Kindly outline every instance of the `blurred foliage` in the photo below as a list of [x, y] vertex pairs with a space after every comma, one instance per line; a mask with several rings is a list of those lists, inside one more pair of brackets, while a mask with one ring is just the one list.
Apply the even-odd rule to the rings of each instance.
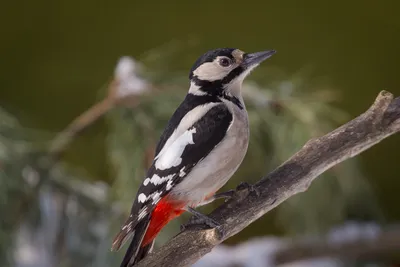
[[[101, 260], [99, 249], [103, 242], [108, 247], [109, 240], [105, 240], [108, 235], [109, 218], [118, 216], [107, 203], [107, 186], [102, 183], [90, 184], [85, 176], [70, 166], [55, 162], [46, 152], [51, 134], [36, 131], [22, 126], [10, 115], [0, 108], [0, 258], [0, 266], [52, 266], [91, 266], [94, 259]], [[96, 266], [108, 266], [100, 264]]]
[[[0, 265], [5, 267], [12, 257], [9, 249], [13, 244], [13, 233], [20, 223], [22, 217], [35, 186], [38, 182], [37, 172], [32, 168], [32, 164], [34, 164], [32, 152], [34, 144], [33, 139], [35, 139], [34, 132], [31, 137], [26, 133], [24, 128], [10, 115], [0, 108], [0, 215]], [[38, 211], [36, 204], [29, 207], [32, 211]]]

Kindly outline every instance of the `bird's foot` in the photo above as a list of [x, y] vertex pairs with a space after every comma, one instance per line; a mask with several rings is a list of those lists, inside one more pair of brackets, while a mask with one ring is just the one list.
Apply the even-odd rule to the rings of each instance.
[[211, 218], [201, 213], [190, 207], [186, 207], [185, 210], [189, 212], [193, 215], [195, 215], [187, 222], [189, 223], [183, 224], [181, 226], [181, 231], [187, 229], [192, 226], [206, 225], [207, 226], [210, 228], [217, 228], [221, 225], [218, 222]]
[[253, 185], [246, 182], [241, 182], [236, 188], [237, 191], [241, 191], [246, 190], [250, 193], [252, 193], [256, 194], [257, 198], [260, 194], [260, 190], [256, 187]]
[[215, 194], [212, 198], [214, 200], [223, 198], [225, 202], [226, 202], [231, 199], [234, 195], [236, 191], [234, 190], [230, 190], [228, 191]]

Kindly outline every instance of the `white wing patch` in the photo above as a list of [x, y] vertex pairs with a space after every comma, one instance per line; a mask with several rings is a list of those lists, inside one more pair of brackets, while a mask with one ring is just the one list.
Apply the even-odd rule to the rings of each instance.
[[148, 207], [147, 206], [143, 207], [139, 212], [138, 215], [138, 219], [139, 221], [145, 217], [148, 213]]
[[123, 226], [121, 230], [129, 229], [127, 231], [129, 232], [130, 231], [132, 226], [132, 222], [128, 222], [130, 223], [128, 224], [124, 226]]
[[168, 191], [172, 189], [173, 183], [172, 185], [173, 181], [171, 180], [169, 180], [166, 186], [166, 190]]
[[140, 193], [142, 194], [139, 194], [138, 198], [138, 202], [143, 203], [147, 200], [147, 198], [145, 194], [144, 193]]
[[156, 169], [163, 170], [178, 166], [182, 161], [181, 157], [184, 150], [186, 146], [190, 144], [194, 144], [193, 138], [193, 134], [196, 133], [196, 128], [191, 128], [193, 129], [187, 130], [172, 143], [164, 153], [160, 155], [155, 164]]
[[193, 125], [193, 123], [197, 121], [212, 108], [215, 106], [222, 104], [220, 103], [205, 103], [207, 104], [197, 106], [186, 114], [182, 119], [181, 121], [175, 130], [172, 134], [168, 139], [158, 154], [156, 155], [155, 160], [157, 160], [163, 153], [167, 151], [172, 144], [186, 131]]
[[[156, 174], [155, 174], [150, 178], [146, 178], [143, 183], [144, 186], [146, 186], [150, 183], [154, 185], [158, 185], [166, 183], [166, 191], [172, 190], [173, 182], [172, 178], [176, 175], [172, 174], [164, 177], [161, 177]], [[139, 194], [138, 198], [138, 202], [143, 203], [144, 203], [150, 199], [154, 200], [153, 201], [152, 203], [153, 205], [159, 202], [162, 192], [157, 191], [147, 196], [143, 193]], [[144, 217], [147, 213], [147, 208], [145, 207], [139, 211], [139, 216], [138, 214], [139, 220]]]
[[181, 168], [179, 175], [181, 177], [185, 176], [186, 174], [184, 170], [185, 170], [185, 166]]
[[169, 175], [165, 177], [161, 177], [156, 174], [155, 174], [151, 177], [153, 178], [146, 178], [143, 183], [144, 186], [146, 186], [150, 183], [154, 185], [159, 185], [165, 183], [166, 181], [170, 181], [174, 176], [174, 174]]
[[146, 178], [143, 182], [143, 185], [146, 186], [148, 185], [151, 180], [150, 178]]
[[157, 203], [159, 203], [157, 202], [161, 199], [160, 198], [161, 193], [159, 192], [154, 192], [156, 193], [152, 194], [153, 203], [152, 203], [153, 205]]
[[[145, 194], [141, 193], [138, 197], [138, 201], [141, 203], [145, 203], [148, 199], [152, 198], [153, 200], [153, 204], [156, 204], [160, 199], [161, 192], [160, 192], [157, 191], [151, 194], [150, 194], [147, 198]], [[172, 187], [172, 180], [171, 180], [167, 182], [167, 191], [171, 189]], [[171, 188], [168, 189], [168, 187], [169, 187]]]

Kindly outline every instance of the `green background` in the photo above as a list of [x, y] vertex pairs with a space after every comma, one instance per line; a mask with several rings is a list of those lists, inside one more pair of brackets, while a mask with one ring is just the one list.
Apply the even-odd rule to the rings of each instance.
[[[19, 118], [25, 126], [51, 133], [59, 131], [74, 118], [99, 99], [99, 90], [104, 87], [111, 78], [115, 64], [120, 56], [130, 55], [138, 59], [145, 57], [152, 49], [172, 46], [177, 43], [180, 50], [161, 65], [170, 67], [165, 71], [187, 73], [195, 59], [206, 50], [218, 47], [235, 47], [249, 52], [275, 48], [279, 52], [265, 64], [289, 74], [307, 67], [312, 68], [312, 77], [324, 79], [331, 90], [339, 92], [341, 97], [336, 104], [354, 116], [364, 111], [373, 101], [379, 91], [384, 88], [400, 96], [399, 64], [400, 60], [400, 1], [393, 0], [377, 1], [259, 1], [137, 1], [72, 0], [67, 1], [2, 1], [0, 11], [0, 105]], [[400, 189], [399, 164], [400, 136], [394, 136], [360, 156], [363, 170], [376, 192], [388, 218], [400, 220], [400, 214], [398, 193]], [[113, 177], [104, 154], [104, 139], [107, 134], [106, 124], [102, 121], [76, 140], [66, 157], [71, 163], [88, 172], [93, 178], [112, 182]], [[253, 77], [262, 79], [262, 69]]]

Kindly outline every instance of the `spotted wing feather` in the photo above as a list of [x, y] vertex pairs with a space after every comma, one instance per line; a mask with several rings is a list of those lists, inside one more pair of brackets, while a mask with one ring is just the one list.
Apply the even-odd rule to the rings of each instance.
[[155, 154], [157, 156], [168, 140], [181, 122], [184, 117], [192, 110], [198, 106], [207, 104], [212, 103], [216, 103], [223, 102], [219, 98], [214, 96], [208, 95], [199, 96], [188, 93], [184, 100], [174, 113], [168, 123], [164, 131], [161, 136], [159, 141], [156, 147]]
[[[167, 195], [175, 185], [179, 183], [189, 174], [193, 167], [210, 153], [212, 149], [222, 141], [229, 127], [233, 120], [233, 116], [227, 107], [222, 103], [212, 107], [208, 112], [189, 127], [186, 132], [176, 139], [171, 146], [166, 149], [159, 157], [154, 160], [147, 174], [147, 177], [141, 185], [139, 189], [131, 210], [131, 215], [122, 228], [121, 231], [114, 240], [113, 250], [118, 250], [128, 238], [135, 227], [143, 218], [147, 218], [151, 219], [149, 215], [160, 199]], [[159, 160], [166, 161], [163, 163], [171, 163], [170, 167], [164, 166], [160, 169]], [[176, 149], [177, 147], [181, 148], [184, 146], [180, 156]], [[162, 146], [158, 146], [158, 152], [162, 150]], [[190, 132], [191, 137], [184, 136]], [[176, 157], [179, 157], [178, 161]]]
[[[223, 103], [212, 108], [201, 118], [196, 122], [162, 154], [159, 158], [154, 161], [148, 172], [147, 177], [139, 188], [138, 197], [134, 202], [141, 202], [146, 205], [140, 205], [132, 207], [132, 212], [138, 211], [136, 207], [140, 206], [140, 210], [143, 206], [147, 206], [149, 211], [152, 210], [152, 206], [156, 204], [158, 200], [170, 192], [172, 188], [186, 177], [193, 167], [210, 153], [212, 149], [222, 141], [233, 119], [232, 115], [228, 109]], [[177, 153], [175, 144], [183, 144], [184, 146], [182, 153]], [[158, 163], [163, 160], [166, 164], [171, 163], [170, 167]], [[187, 142], [186, 134], [190, 135], [190, 142]], [[146, 201], [138, 201], [143, 199], [146, 198]]]

